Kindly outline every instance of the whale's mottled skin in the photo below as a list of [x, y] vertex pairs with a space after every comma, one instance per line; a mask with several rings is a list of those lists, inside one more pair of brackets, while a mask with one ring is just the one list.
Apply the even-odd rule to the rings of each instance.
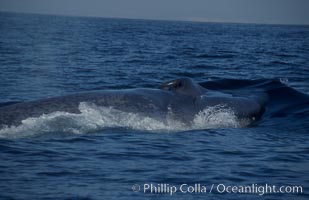
[[19, 125], [22, 121], [30, 117], [38, 117], [43, 114], [47, 114], [58, 111], [73, 113], [80, 113], [79, 106], [81, 102], [84, 102], [98, 106], [112, 107], [121, 111], [138, 113], [146, 117], [151, 117], [157, 119], [165, 119], [167, 114], [171, 114], [175, 119], [187, 124], [191, 122], [195, 115], [204, 109], [208, 107], [220, 105], [232, 109], [237, 117], [242, 118], [247, 118], [252, 120], [256, 120], [260, 118], [264, 111], [263, 104], [253, 97], [236, 97], [215, 91], [211, 91], [204, 88], [195, 83], [190, 78], [180, 78], [162, 84], [159, 89], [149, 89], [143, 88], [137, 89], [115, 90], [111, 90], [88, 92], [27, 102], [0, 107], [0, 127], [8, 127], [14, 125]]

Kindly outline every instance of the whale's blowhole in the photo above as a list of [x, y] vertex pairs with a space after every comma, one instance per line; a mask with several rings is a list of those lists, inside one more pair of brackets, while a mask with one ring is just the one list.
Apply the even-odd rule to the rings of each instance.
[[163, 83], [160, 87], [160, 89], [174, 92], [179, 94], [186, 95], [190, 96], [195, 97], [202, 95], [204, 92], [205, 94], [205, 89], [200, 86], [196, 84], [189, 78], [182, 78], [178, 79], [170, 81]]

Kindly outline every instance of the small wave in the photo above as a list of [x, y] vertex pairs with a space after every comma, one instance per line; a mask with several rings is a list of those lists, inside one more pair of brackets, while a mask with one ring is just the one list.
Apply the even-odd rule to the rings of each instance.
[[269, 65], [282, 66], [290, 66], [288, 67], [294, 66], [298, 66], [298, 64], [290, 61], [274, 60], [276, 61], [272, 61], [266, 64], [266, 65], [271, 64]]
[[200, 54], [195, 56], [197, 57], [195, 58], [207, 58], [216, 59], [220, 59], [233, 58], [237, 56], [233, 54]]
[[110, 128], [125, 128], [144, 131], [157, 132], [174, 132], [191, 130], [217, 128], [236, 128], [248, 125], [243, 123], [237, 118], [232, 110], [220, 106], [208, 107], [196, 114], [191, 122], [185, 123], [174, 118], [173, 113], [169, 113], [162, 119], [156, 119], [145, 116], [140, 113], [134, 113], [121, 111], [111, 107], [99, 107], [93, 104], [82, 102], [79, 106], [80, 113], [78, 114], [58, 111], [48, 114], [44, 114], [36, 118], [28, 118], [22, 121], [21, 125], [17, 126], [6, 127], [0, 130], [0, 138], [18, 138], [32, 136], [40, 134], [58, 132], [62, 133], [81, 134], [95, 132]]

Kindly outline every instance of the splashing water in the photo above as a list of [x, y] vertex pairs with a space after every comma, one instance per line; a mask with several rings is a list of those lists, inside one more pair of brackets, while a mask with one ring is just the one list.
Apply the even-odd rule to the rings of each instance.
[[139, 113], [126, 112], [115, 109], [112, 107], [100, 107], [90, 103], [81, 102], [79, 106], [80, 113], [78, 114], [58, 111], [48, 114], [44, 114], [36, 118], [28, 118], [22, 121], [21, 125], [17, 126], [6, 127], [0, 130], [0, 137], [5, 138], [14, 138], [25, 137], [45, 133], [55, 132], [79, 134], [88, 133], [110, 128], [125, 128], [144, 131], [161, 132], [172, 132], [202, 129], [217, 128], [236, 128], [245, 126], [246, 124], [241, 123], [232, 110], [221, 106], [208, 107], [196, 114], [191, 123], [184, 123], [175, 119], [168, 114], [162, 119], [155, 119]]

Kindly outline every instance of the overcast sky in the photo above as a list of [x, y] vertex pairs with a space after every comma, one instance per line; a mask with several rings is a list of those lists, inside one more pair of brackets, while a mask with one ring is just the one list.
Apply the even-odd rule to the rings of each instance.
[[286, 24], [309, 24], [309, 0], [0, 0], [0, 11], [8, 11], [34, 13], [71, 15], [86, 16], [113, 17], [127, 18], [150, 19], [181, 20], [220, 22], [234, 22], [257, 23]]

